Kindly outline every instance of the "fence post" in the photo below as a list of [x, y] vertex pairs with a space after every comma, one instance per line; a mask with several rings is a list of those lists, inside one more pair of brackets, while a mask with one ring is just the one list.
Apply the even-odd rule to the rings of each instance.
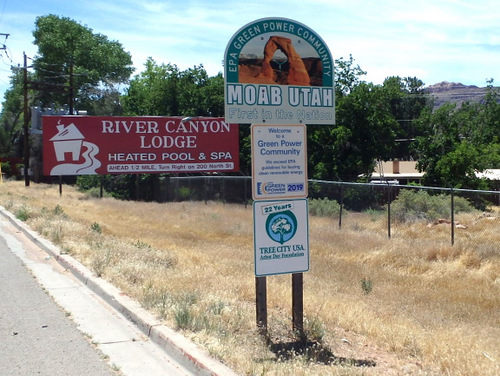
[[454, 212], [454, 191], [452, 187], [451, 189], [451, 212], [451, 244], [453, 247], [454, 243], [454, 233], [455, 229]]
[[391, 187], [389, 184], [389, 182], [387, 182], [388, 186], [387, 184], [388, 193], [387, 196], [388, 200], [388, 204], [387, 208], [388, 208], [387, 212], [388, 220], [387, 228], [388, 232], [388, 237], [390, 240], [391, 236]]
[[226, 179], [222, 178], [222, 187], [223, 201], [223, 205], [225, 205], [226, 201], [226, 197], [225, 184], [225, 180]]
[[343, 204], [343, 197], [344, 189], [343, 184], [341, 181], [340, 188], [340, 203], [339, 220], [339, 225], [338, 223], [339, 229], [341, 229], [342, 225]]
[[100, 178], [100, 198], [103, 198], [103, 183], [104, 175], [101, 175]]
[[246, 210], [247, 208], [248, 203], [247, 192], [247, 180], [245, 176], [243, 180], [244, 184], [244, 204]]

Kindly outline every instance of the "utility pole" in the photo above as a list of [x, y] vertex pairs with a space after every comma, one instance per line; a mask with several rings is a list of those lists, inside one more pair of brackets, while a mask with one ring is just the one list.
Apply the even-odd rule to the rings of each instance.
[[[28, 89], [32, 90], [68, 93], [69, 99], [69, 114], [72, 115], [74, 111], [74, 91], [73, 87], [74, 83], [74, 64], [72, 58], [70, 62], [70, 70], [69, 85], [59, 84], [53, 84], [45, 82], [28, 81], [28, 76], [27, 69], [28, 69], [26, 53], [23, 53], [24, 57], [24, 70], [23, 74], [24, 82], [23, 88], [24, 94], [24, 162], [25, 187], [30, 185], [29, 176], [29, 161], [30, 157], [29, 132], [28, 123], [29, 125], [29, 113], [30, 115], [28, 104]], [[60, 176], [60, 191], [61, 189], [62, 181]]]
[[30, 157], [29, 148], [29, 139], [28, 124], [29, 120], [28, 101], [28, 92], [27, 57], [25, 52], [23, 52], [24, 60], [24, 68], [23, 75], [24, 81], [23, 85], [24, 99], [24, 128], [23, 126], [24, 134], [24, 167], [25, 185], [26, 187], [30, 185], [29, 176], [29, 155]]
[[73, 57], [71, 57], [69, 70], [70, 68], [69, 85], [68, 89], [69, 97], [69, 115], [73, 115], [74, 109], [74, 97], [73, 84], [74, 68]]

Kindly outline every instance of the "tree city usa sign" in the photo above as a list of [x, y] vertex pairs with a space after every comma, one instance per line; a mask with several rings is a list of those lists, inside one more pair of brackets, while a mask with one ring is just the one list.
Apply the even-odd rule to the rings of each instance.
[[180, 117], [97, 117], [75, 116], [42, 116], [44, 175], [89, 175], [93, 174], [154, 173], [223, 172], [239, 171], [239, 136], [238, 125], [228, 124], [221, 118], [200, 118], [184, 119]]
[[261, 276], [277, 274], [305, 272], [309, 270], [308, 210], [308, 203], [306, 199], [299, 200], [265, 201], [256, 201], [253, 206], [254, 214], [254, 220], [255, 276]]
[[225, 56], [225, 118], [227, 122], [242, 123], [287, 124], [331, 124], [335, 122], [333, 60], [325, 42], [313, 31], [306, 26], [295, 21], [283, 18], [264, 18], [246, 25], [235, 34], [227, 45]]

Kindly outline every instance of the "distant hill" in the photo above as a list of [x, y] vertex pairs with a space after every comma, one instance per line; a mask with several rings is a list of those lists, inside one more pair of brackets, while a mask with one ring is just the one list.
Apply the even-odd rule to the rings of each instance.
[[433, 96], [435, 101], [435, 109], [447, 102], [455, 102], [459, 105], [466, 101], [475, 102], [479, 102], [483, 100], [485, 96], [487, 88], [483, 87], [479, 87], [472, 85], [467, 86], [460, 83], [452, 83], [444, 81], [427, 87], [427, 92]]

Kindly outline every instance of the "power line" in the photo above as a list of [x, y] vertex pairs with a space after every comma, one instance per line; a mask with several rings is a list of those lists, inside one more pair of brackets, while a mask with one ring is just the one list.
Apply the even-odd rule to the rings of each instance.
[[9, 60], [12, 64], [12, 59], [9, 55], [10, 49], [9, 50], [6, 44], [7, 40], [10, 35], [11, 34], [4, 33], [0, 33], [0, 37], [1, 36], [5, 37], [5, 40], [3, 44], [0, 44], [0, 50], [2, 58], [3, 60], [3, 55], [5, 55]]

